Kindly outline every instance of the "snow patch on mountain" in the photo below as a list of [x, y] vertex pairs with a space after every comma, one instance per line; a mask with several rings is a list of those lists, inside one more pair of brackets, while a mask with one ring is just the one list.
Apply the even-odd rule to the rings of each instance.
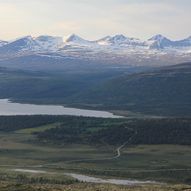
[[149, 39], [144, 41], [137, 38], [127, 37], [121, 34], [116, 35], [112, 36], [107, 36], [103, 38], [98, 40], [92, 41], [87, 40], [80, 37], [77, 35], [73, 34], [66, 37], [57, 37], [45, 35], [37, 37], [28, 36], [24, 37], [8, 42], [4, 41], [0, 41], [0, 60], [9, 57], [13, 57], [23, 55], [27, 55], [40, 54], [44, 56], [55, 57], [68, 57], [84, 59], [88, 59], [117, 60], [126, 60], [127, 58], [131, 61], [136, 59], [140, 64], [144, 58], [151, 61], [154, 60], [161, 60], [161, 58], [168, 59], [186, 58], [188, 61], [191, 57], [191, 37], [186, 38], [182, 40], [173, 41], [169, 39], [162, 35], [156, 35]]
[[50, 50], [52, 51], [56, 51], [63, 46], [64, 42], [62, 37], [58, 37], [46, 36], [40, 36], [36, 38], [33, 39], [41, 46], [41, 47], [43, 50], [50, 51]]
[[23, 37], [9, 42], [4, 45], [5, 46], [0, 47], [0, 53], [5, 53], [5, 54], [7, 53], [12, 54], [22, 52], [39, 51], [41, 50], [41, 48], [39, 44], [30, 36], [25, 36], [27, 37]]
[[96, 43], [93, 41], [89, 41], [82, 38], [77, 35], [73, 34], [72, 35], [65, 37], [64, 42], [66, 45], [69, 44], [80, 45], [84, 46], [85, 45], [91, 45]]
[[108, 36], [104, 38], [97, 41], [99, 45], [104, 45], [119, 46], [144, 46], [145, 44], [144, 42], [139, 39], [135, 38], [130, 38], [125, 36], [121, 34], [113, 36], [112, 37], [110, 36]]
[[150, 49], [165, 49], [163, 48], [168, 47], [173, 46], [173, 42], [169, 39], [165, 37], [162, 35], [159, 34], [152, 37], [153, 38], [148, 39], [147, 43]]
[[0, 47], [1, 47], [7, 44], [9, 42], [0, 40]]

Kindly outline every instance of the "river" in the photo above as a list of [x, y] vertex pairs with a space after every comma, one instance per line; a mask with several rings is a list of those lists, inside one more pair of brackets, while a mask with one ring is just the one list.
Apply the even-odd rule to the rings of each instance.
[[[76, 179], [81, 182], [105, 184], [125, 185], [129, 185], [130, 186], [135, 185], [152, 184], [161, 184], [161, 183], [153, 181], [141, 181], [137, 180], [119, 179], [107, 179], [94, 177], [80, 174], [72, 173], [63, 173], [64, 175], [69, 176], [75, 179]], [[50, 172], [38, 170], [24, 169], [13, 169], [13, 171], [26, 173], [37, 174], [59, 174], [57, 173]]]

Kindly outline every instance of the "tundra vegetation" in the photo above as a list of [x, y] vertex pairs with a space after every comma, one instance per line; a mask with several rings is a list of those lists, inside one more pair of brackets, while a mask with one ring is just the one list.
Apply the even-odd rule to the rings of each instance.
[[[191, 167], [190, 163], [191, 153], [190, 130], [191, 118], [156, 118], [130, 119], [126, 118], [122, 119], [109, 119], [82, 117], [64, 116], [42, 116], [5, 116], [0, 117], [0, 182], [0, 190], [49, 190], [136, 190], [189, 190], [191, 181]], [[82, 183], [65, 175], [66, 172], [78, 173], [105, 178], [135, 179], [140, 180], [149, 180], [166, 183], [159, 185], [123, 186], [86, 183]], [[48, 173], [39, 173], [15, 172], [14, 169], [28, 169], [45, 171]], [[112, 158], [117, 155], [116, 148], [125, 143], [124, 147], [121, 150], [121, 156], [118, 158]]]

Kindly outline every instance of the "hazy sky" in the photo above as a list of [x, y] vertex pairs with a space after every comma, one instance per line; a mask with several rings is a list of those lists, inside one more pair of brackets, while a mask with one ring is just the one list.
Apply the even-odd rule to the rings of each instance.
[[191, 36], [191, 0], [0, 0], [0, 39], [4, 39], [8, 40], [17, 37], [28, 35], [36, 36], [42, 34], [54, 35], [59, 36], [63, 36], [75, 33], [85, 38], [92, 40], [100, 38], [107, 35], [120, 34], [124, 34], [131, 37], [138, 37], [144, 39], [146, 39], [155, 34], [162, 34], [173, 39], [178, 39]]

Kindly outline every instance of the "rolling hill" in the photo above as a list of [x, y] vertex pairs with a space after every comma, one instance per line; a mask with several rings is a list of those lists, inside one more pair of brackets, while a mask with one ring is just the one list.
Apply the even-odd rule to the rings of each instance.
[[[77, 69], [75, 64], [66, 64], [60, 71], [48, 70], [43, 71], [43, 67], [38, 71], [25, 70], [6, 68], [4, 67], [0, 68], [0, 98], [8, 98], [20, 102], [61, 104], [70, 106], [85, 107], [96, 109], [115, 110], [136, 112], [146, 114], [165, 116], [191, 116], [191, 88], [190, 84], [191, 80], [191, 63], [187, 63], [165, 67], [155, 68], [129, 68], [121, 67], [117, 68], [112, 65], [102, 65], [98, 68], [97, 65], [88, 65], [88, 62]], [[24, 63], [17, 62], [20, 64], [20, 69]]]
[[191, 88], [190, 84], [191, 80], [191, 63], [182, 64], [166, 67], [160, 68], [146, 72], [137, 73], [128, 75], [124, 75], [108, 81], [101, 85], [93, 88], [84, 93], [74, 96], [73, 102], [78, 99], [81, 103], [81, 99], [85, 103], [102, 105], [104, 107], [114, 109], [121, 109], [152, 114], [161, 115], [177, 115], [190, 116], [191, 112]]

